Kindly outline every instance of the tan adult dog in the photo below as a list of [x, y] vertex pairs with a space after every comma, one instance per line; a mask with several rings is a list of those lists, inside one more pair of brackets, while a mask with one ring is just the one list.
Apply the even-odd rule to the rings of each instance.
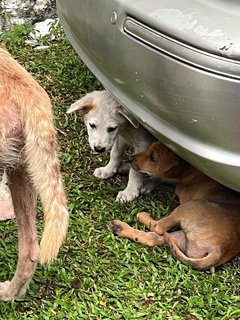
[[[34, 272], [39, 258], [41, 263], [50, 262], [56, 257], [66, 233], [68, 224], [68, 212], [66, 208], [66, 199], [61, 177], [57, 152], [56, 134], [53, 123], [50, 100], [46, 93], [27, 71], [23, 68], [4, 50], [0, 48], [0, 170], [7, 173], [19, 230], [19, 254], [16, 272], [12, 280], [0, 283], [0, 299], [6, 301], [11, 300], [16, 296], [24, 294]], [[36, 231], [36, 194], [39, 194], [43, 205], [45, 226], [39, 250]]]
[[[236, 255], [240, 252], [240, 194], [227, 188], [200, 172], [180, 158], [164, 145], [160, 142], [155, 142], [146, 151], [134, 156], [131, 163], [132, 167], [139, 172], [144, 172], [150, 175], [157, 175], [164, 179], [177, 179], [176, 193], [180, 201], [180, 206], [173, 210], [170, 215], [158, 221], [153, 220], [147, 213], [141, 211], [138, 215], [138, 219], [149, 228], [151, 232], [145, 232], [134, 229], [127, 224], [117, 220], [110, 221], [109, 228], [118, 236], [132, 239], [140, 243], [151, 246], [159, 246], [168, 244], [176, 258], [191, 265], [193, 267], [200, 270], [204, 270], [208, 269], [212, 266], [218, 266], [224, 263]], [[169, 232], [172, 228], [177, 226], [181, 227], [179, 231]]]

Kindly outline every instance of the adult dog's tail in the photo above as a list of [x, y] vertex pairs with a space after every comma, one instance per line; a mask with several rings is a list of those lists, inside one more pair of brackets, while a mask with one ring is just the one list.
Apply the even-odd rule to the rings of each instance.
[[41, 87], [37, 85], [34, 95], [28, 95], [28, 101], [22, 101], [23, 105], [21, 106], [22, 116], [22, 122], [25, 138], [25, 146], [24, 150], [28, 169], [34, 185], [43, 205], [44, 215], [44, 229], [40, 246], [40, 263], [50, 262], [56, 257], [66, 234], [68, 225], [68, 212], [66, 206], [66, 198], [62, 181], [57, 151], [56, 133], [54, 128], [53, 123], [50, 99]]
[[[23, 152], [26, 165], [36, 191], [40, 198], [43, 205], [44, 215], [44, 229], [40, 246], [40, 263], [50, 262], [56, 257], [66, 234], [68, 225], [68, 213], [66, 205], [66, 198], [62, 181], [57, 151], [56, 133], [53, 124], [51, 103], [47, 94], [35, 80], [30, 75], [27, 71], [23, 68], [5, 52], [1, 51], [2, 57], [7, 62], [2, 64], [5, 66], [6, 72], [3, 70], [8, 78], [8, 82], [6, 85], [6, 91], [15, 107], [16, 111], [19, 115], [21, 120], [21, 124], [25, 142]], [[14, 93], [10, 90], [13, 86], [15, 88]]]
[[175, 241], [171, 236], [171, 233], [166, 233], [164, 234], [164, 238], [170, 247], [175, 257], [179, 259], [181, 261], [189, 264], [194, 268], [200, 270], [207, 270], [211, 268], [209, 267], [216, 266], [217, 266], [221, 256], [221, 251], [219, 247], [218, 248], [217, 246], [215, 250], [211, 250], [205, 257], [201, 258], [191, 258], [185, 255], [180, 249]]

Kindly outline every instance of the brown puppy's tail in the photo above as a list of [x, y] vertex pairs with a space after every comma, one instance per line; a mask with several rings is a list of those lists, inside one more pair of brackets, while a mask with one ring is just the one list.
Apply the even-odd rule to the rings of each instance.
[[194, 268], [200, 270], [207, 270], [211, 268], [209, 267], [216, 266], [217, 266], [220, 260], [221, 254], [221, 249], [217, 246], [215, 250], [212, 249], [205, 257], [201, 258], [191, 258], [185, 255], [180, 249], [177, 244], [173, 239], [171, 236], [171, 234], [166, 232], [164, 235], [165, 240], [169, 245], [174, 255], [181, 261], [189, 264]]
[[[43, 205], [44, 215], [44, 229], [40, 246], [40, 263], [50, 263], [57, 255], [60, 247], [66, 235], [68, 224], [68, 218], [67, 203], [61, 176], [57, 150], [56, 133], [53, 124], [51, 105], [50, 100], [45, 91], [32, 79], [33, 82], [28, 85], [25, 94], [21, 91], [18, 101], [25, 138], [25, 145], [24, 150], [27, 167], [34, 185]], [[33, 89], [28, 88], [32, 84]], [[26, 93], [28, 91], [28, 96]]]

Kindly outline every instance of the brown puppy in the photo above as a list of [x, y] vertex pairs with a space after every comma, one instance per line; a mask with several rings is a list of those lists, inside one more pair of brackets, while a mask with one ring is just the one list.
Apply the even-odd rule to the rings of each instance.
[[[0, 48], [0, 173], [7, 172], [14, 207], [19, 229], [19, 255], [16, 272], [12, 280], [0, 283], [0, 299], [5, 301], [12, 300], [15, 296], [24, 294], [35, 270], [40, 255], [40, 263], [51, 262], [56, 256], [67, 231], [68, 221], [68, 212], [66, 208], [66, 199], [62, 183], [57, 152], [56, 134], [54, 129], [50, 101], [46, 93], [27, 71], [23, 68], [4, 50]], [[40, 249], [38, 243], [36, 231], [36, 194], [39, 194], [43, 205], [45, 226], [42, 238]]]
[[[164, 145], [160, 142], [155, 142], [147, 150], [134, 156], [131, 165], [137, 171], [144, 172], [150, 175], [157, 175], [164, 179], [177, 179], [176, 193], [180, 201], [180, 205], [168, 216], [158, 221], [152, 220], [147, 213], [143, 212], [138, 214], [138, 219], [149, 228], [151, 232], [145, 232], [134, 229], [127, 224], [118, 220], [114, 220], [110, 222], [109, 227], [111, 231], [121, 237], [129, 238], [146, 245], [153, 246], [159, 246], [164, 244], [168, 244], [176, 258], [184, 262], [188, 263], [193, 267], [200, 270], [205, 270], [213, 266], [221, 265], [236, 255], [240, 252], [240, 194], [225, 187], [203, 174], [180, 158]], [[174, 226], [180, 226], [180, 231], [168, 232]]]

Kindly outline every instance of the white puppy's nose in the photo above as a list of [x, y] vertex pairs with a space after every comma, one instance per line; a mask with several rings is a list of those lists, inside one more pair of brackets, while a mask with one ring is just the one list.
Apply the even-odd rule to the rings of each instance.
[[105, 152], [106, 148], [104, 147], [98, 146], [94, 146], [94, 150], [99, 153], [101, 153]]

